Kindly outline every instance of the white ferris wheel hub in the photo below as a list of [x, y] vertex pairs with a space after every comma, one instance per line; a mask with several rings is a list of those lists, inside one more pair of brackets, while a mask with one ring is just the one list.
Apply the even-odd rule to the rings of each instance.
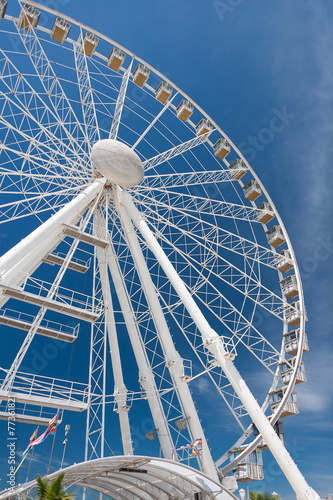
[[91, 155], [92, 162], [98, 171], [111, 183], [126, 187], [132, 187], [137, 185], [144, 179], [144, 168], [142, 162], [137, 154], [129, 147], [125, 144], [113, 139], [104, 139], [95, 143], [92, 148]]

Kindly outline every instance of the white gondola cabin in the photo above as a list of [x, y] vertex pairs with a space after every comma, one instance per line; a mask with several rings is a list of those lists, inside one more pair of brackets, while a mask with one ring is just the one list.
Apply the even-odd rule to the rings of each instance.
[[[281, 380], [283, 384], [288, 385], [293, 375], [295, 370], [294, 368], [296, 361], [297, 357], [295, 357], [279, 364], [280, 370]], [[306, 381], [306, 376], [304, 363], [302, 361], [301, 364], [297, 371], [296, 381], [295, 384], [297, 384], [302, 383]]]
[[182, 100], [176, 109], [177, 115], [177, 117], [183, 121], [187, 121], [190, 118], [193, 113], [193, 106], [189, 101], [183, 100]]
[[86, 32], [84, 36], [82, 46], [83, 44], [83, 50], [86, 55], [90, 57], [93, 55], [99, 43], [99, 38], [95, 35], [89, 32]]
[[[283, 421], [279, 420], [274, 424], [273, 428], [276, 433], [283, 444], [285, 444], [284, 439]], [[268, 450], [269, 448], [265, 441], [263, 439], [258, 446], [259, 446], [260, 449], [264, 450]], [[256, 438], [259, 434], [259, 432], [256, 426], [254, 424], [254, 428], [253, 433]]]
[[59, 17], [57, 17], [54, 23], [51, 34], [51, 38], [55, 40], [61, 44], [63, 44], [67, 37], [71, 28], [71, 24], [65, 20]]
[[[239, 159], [235, 159], [229, 166], [230, 171], [231, 169], [231, 174], [234, 179], [238, 180], [242, 178], [246, 173], [247, 172], [247, 168], [243, 160]], [[229, 152], [230, 150], [230, 145], [229, 147]]]
[[41, 14], [37, 9], [30, 5], [26, 4], [25, 3], [21, 10], [18, 22], [19, 26], [23, 28], [28, 31], [32, 31], [37, 25]]
[[268, 202], [264, 202], [258, 206], [257, 213], [257, 220], [263, 224], [265, 224], [274, 218], [275, 215], [269, 203]]
[[[284, 341], [285, 352], [294, 356], [297, 354], [299, 347], [299, 341], [300, 329], [296, 329], [286, 333], [283, 335]], [[303, 352], [307, 352], [309, 350], [308, 339], [306, 333], [305, 334], [303, 345]]]
[[285, 237], [281, 228], [279, 225], [274, 225], [273, 227], [266, 232], [267, 239], [269, 244], [275, 248], [279, 246], [283, 243], [285, 242]]
[[223, 159], [229, 154], [231, 149], [230, 145], [226, 139], [222, 138], [221, 138], [214, 144], [213, 149], [213, 151], [215, 156], [221, 159]]
[[116, 47], [113, 47], [110, 53], [108, 60], [108, 66], [115, 71], [118, 72], [122, 65], [125, 59], [126, 55], [125, 53]]
[[[280, 418], [284, 418], [288, 416], [297, 414], [299, 413], [297, 395], [296, 391], [292, 391], [292, 392], [284, 406], [281, 415], [280, 413]], [[285, 393], [287, 388], [285, 387], [273, 391], [269, 393], [270, 399], [270, 405], [272, 413], [274, 413], [280, 405]]]
[[155, 91], [155, 95], [157, 100], [164, 104], [170, 99], [173, 90], [171, 85], [163, 81], [158, 85], [158, 86]]
[[137, 85], [142, 88], [147, 81], [149, 77], [150, 73], [150, 70], [142, 64], [138, 64], [134, 71], [132, 76], [133, 78], [133, 82]]
[[213, 128], [213, 127], [209, 120], [202, 118], [195, 128], [197, 136], [204, 135], [212, 132]]
[[248, 200], [253, 201], [259, 197], [262, 193], [258, 182], [257, 181], [252, 179], [248, 183], [243, 186], [244, 195]]
[[[256, 449], [245, 458], [234, 468], [232, 469], [232, 473], [236, 480], [242, 482], [260, 480], [264, 478], [263, 470], [262, 453], [261, 449]], [[233, 461], [240, 453], [244, 451], [244, 446], [236, 449], [230, 450], [230, 461]]]
[[294, 275], [290, 275], [280, 281], [280, 283], [283, 295], [288, 298], [293, 298], [297, 296], [299, 294], [297, 284], [296, 276]]
[[282, 272], [286, 272], [292, 269], [293, 269], [294, 266], [289, 250], [285, 249], [275, 255], [275, 258], [274, 258], [277, 269]]
[[2, 19], [5, 15], [8, 3], [7, 0], [0, 0], [0, 19]]
[[[300, 308], [300, 304], [298, 300], [297, 302], [293, 302], [285, 308], [284, 315], [284, 316], [286, 323], [292, 326], [298, 326], [300, 323], [301, 315]], [[305, 314], [305, 321], [307, 321], [306, 312]]]

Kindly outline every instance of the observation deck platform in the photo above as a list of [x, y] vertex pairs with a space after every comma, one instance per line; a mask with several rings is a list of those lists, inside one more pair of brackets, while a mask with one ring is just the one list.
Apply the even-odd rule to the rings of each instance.
[[[79, 328], [79, 324], [75, 327], [65, 326], [59, 323], [48, 321], [43, 321], [39, 327], [37, 327], [36, 334], [59, 340], [72, 343], [77, 337]], [[0, 324], [26, 331], [30, 331], [31, 327], [33, 326], [34, 316], [33, 316], [9, 309], [0, 310]]]
[[0, 288], [4, 295], [9, 297], [35, 305], [39, 307], [43, 307], [63, 314], [90, 322], [94, 322], [99, 318], [99, 314], [90, 310], [80, 308], [67, 303], [61, 302], [28, 292], [23, 289], [18, 287], [0, 284]]
[[36, 375], [28, 373], [17, 372], [12, 383], [5, 380], [8, 375], [8, 370], [0, 369], [5, 375], [4, 379], [0, 381], [0, 400], [15, 400], [15, 406], [20, 404], [67, 410], [81, 412], [87, 409], [89, 388], [86, 384]]
[[[79, 261], [76, 259], [72, 259], [68, 264], [68, 269], [69, 269], [85, 274], [89, 268], [90, 261], [84, 262]], [[44, 262], [51, 265], [57, 265], [62, 266], [65, 260], [65, 256], [63, 256], [59, 254], [49, 253], [45, 258], [44, 256], [43, 262]]]
[[91, 234], [81, 231], [76, 227], [71, 225], [68, 225], [64, 224], [63, 226], [64, 230], [64, 234], [80, 241], [105, 249], [109, 244], [107, 241], [97, 237]]

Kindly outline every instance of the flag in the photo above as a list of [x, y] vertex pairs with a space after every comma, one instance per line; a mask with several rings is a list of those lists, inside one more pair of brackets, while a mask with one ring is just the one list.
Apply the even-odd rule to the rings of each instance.
[[175, 461], [175, 454], [173, 450], [171, 454], [172, 461]]
[[14, 474], [16, 475], [17, 472], [21, 466], [29, 452], [32, 447], [32, 444], [35, 439], [37, 435], [38, 427], [34, 432], [30, 438], [29, 444], [25, 451], [22, 453], [22, 457], [23, 457], [20, 463], [16, 469]]
[[37, 427], [36, 429], [30, 438], [29, 445], [30, 445], [32, 441], [36, 438], [38, 429]]
[[201, 454], [202, 450], [202, 439], [200, 438], [201, 439], [196, 439], [190, 446], [192, 450], [191, 453], [191, 455], [197, 455]]
[[33, 433], [30, 438], [28, 447], [26, 449], [22, 454], [22, 455], [24, 458], [26, 454], [30, 451], [31, 445], [31, 444], [35, 439], [37, 435], [37, 432], [38, 428], [36, 428], [36, 429]]
[[41, 444], [46, 438], [50, 433], [55, 432], [56, 428], [58, 424], [57, 423], [59, 416], [59, 410], [58, 412], [49, 422], [49, 424], [46, 430], [37, 438], [30, 442], [29, 447], [32, 447]]

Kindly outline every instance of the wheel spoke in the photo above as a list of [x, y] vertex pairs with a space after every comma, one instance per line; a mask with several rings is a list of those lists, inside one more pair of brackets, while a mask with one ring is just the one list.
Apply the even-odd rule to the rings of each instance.
[[188, 193], [172, 191], [169, 189], [160, 189], [154, 186], [145, 188], [140, 184], [140, 191], [146, 191], [148, 194], [147, 198], [152, 200], [152, 194], [155, 193], [155, 196], [162, 204], [164, 199], [167, 199], [170, 205], [174, 208], [188, 212], [192, 212], [196, 214], [206, 215], [210, 216], [214, 213], [214, 217], [224, 217], [255, 222], [259, 223], [258, 218], [258, 209], [239, 204], [231, 203], [224, 201], [218, 201], [211, 198], [207, 199], [200, 196]]
[[131, 72], [133, 62], [133, 58], [131, 62], [125, 73], [124, 72], [119, 92], [117, 100], [109, 137], [111, 139], [117, 139], [119, 127], [121, 120], [122, 113], [125, 101], [128, 83]]
[[[279, 361], [281, 354], [265, 337], [261, 332], [254, 327], [250, 319], [246, 318], [220, 290], [225, 288], [222, 286], [218, 287], [212, 284], [203, 273], [204, 265], [191, 258], [190, 253], [181, 251], [177, 244], [172, 243], [161, 233], [159, 233], [160, 238], [167, 244], [169, 249], [178, 254], [189, 264], [189, 274], [184, 276], [184, 273], [180, 273], [180, 277], [186, 280], [188, 289], [195, 293], [198, 298], [203, 304], [207, 303], [214, 315], [220, 320], [230, 333], [235, 335], [242, 344], [274, 375], [269, 365], [275, 364]], [[259, 283], [254, 281], [253, 291], [254, 297], [250, 296], [251, 288], [248, 293], [238, 286], [241, 277], [242, 280], [246, 279], [251, 280], [251, 277], [246, 276], [237, 269], [235, 269], [226, 261], [224, 261], [225, 270], [214, 265], [219, 272], [210, 270], [209, 275], [214, 275], [226, 283], [251, 300], [278, 317], [280, 319], [279, 313], [281, 308], [281, 299]], [[272, 310], [267, 305], [267, 297], [272, 301], [276, 301], [278, 307], [276, 311]], [[257, 294], [263, 289], [261, 300], [260, 302]], [[189, 233], [188, 237], [194, 239]], [[219, 304], [214, 307], [214, 303]], [[229, 272], [232, 267], [233, 271]], [[206, 299], [210, 296], [209, 300]]]
[[189, 140], [170, 149], [154, 157], [143, 162], [144, 168], [146, 172], [160, 164], [166, 162], [179, 155], [183, 154], [187, 151], [191, 150], [191, 149], [204, 143], [208, 136], [208, 132], [207, 134], [201, 135]]
[[49, 100], [52, 105], [54, 112], [58, 120], [59, 124], [64, 125], [62, 129], [68, 139], [73, 151], [78, 155], [78, 152], [88, 154], [87, 147], [82, 148], [81, 144], [84, 140], [85, 134], [81, 124], [74, 112], [72, 107], [52, 66], [36, 34], [35, 30], [28, 31], [20, 27], [16, 21], [16, 28], [22, 42], [39, 79]]
[[[24, 199], [18, 200], [0, 205], [0, 216], [1, 223], [6, 221], [10, 213], [14, 213], [16, 217], [22, 212], [29, 208], [32, 212], [36, 214], [40, 212], [45, 210], [45, 205], [47, 205], [50, 210], [50, 201], [47, 201], [47, 198], [50, 197], [55, 198], [52, 202], [54, 203], [57, 198], [61, 198], [64, 195], [74, 194], [76, 191], [80, 191], [87, 186], [74, 187], [60, 190], [60, 191], [45, 192], [41, 193], [36, 196], [29, 196]], [[65, 204], [68, 200], [66, 197], [61, 204]], [[3, 217], [6, 220], [1, 220]], [[60, 205], [56, 202], [57, 206]]]
[[[227, 230], [214, 224], [208, 220], [204, 220], [197, 214], [200, 214], [199, 207], [192, 211], [187, 212], [183, 207], [179, 208], [171, 203], [167, 193], [163, 193], [162, 200], [140, 193], [136, 198], [138, 206], [141, 204], [150, 210], [150, 216], [158, 220], [162, 217], [160, 211], [163, 207], [167, 215], [167, 219], [176, 229], [190, 233], [195, 231], [197, 237], [202, 239], [211, 240], [211, 244], [225, 249], [235, 253], [242, 257], [267, 266], [276, 269], [274, 258], [275, 253], [271, 250], [248, 239], [242, 237], [237, 234]], [[210, 215], [215, 213], [210, 211], [206, 212]], [[202, 203], [206, 205], [206, 201], [203, 198]], [[173, 214], [168, 213], [172, 207]], [[168, 199], [165, 202], [164, 197]]]
[[78, 41], [74, 46], [74, 58], [81, 101], [82, 111], [85, 127], [85, 134], [87, 143], [91, 145], [95, 142], [100, 139], [99, 127], [96, 112], [93, 94], [90, 78], [87, 59], [83, 46], [83, 39], [82, 30]]
[[[8, 112], [8, 117], [15, 117], [17, 122], [21, 116], [21, 123], [27, 122], [25, 125], [31, 133], [30, 142], [34, 143], [34, 132], [32, 127], [37, 126], [45, 135], [45, 141], [42, 143], [52, 152], [56, 151], [61, 156], [68, 159], [75, 154], [68, 144], [57, 134], [57, 130], [64, 127], [64, 125], [49, 108], [34, 89], [17, 69], [2, 51], [3, 58], [0, 62], [2, 65], [0, 75], [1, 81], [8, 90], [8, 96], [1, 91], [1, 97], [7, 104]], [[22, 126], [17, 126], [5, 120], [5, 113], [6, 109], [4, 104], [2, 109], [1, 120], [9, 126], [16, 130], [21, 130]], [[81, 157], [76, 155], [75, 160], [78, 165], [82, 163]], [[22, 94], [17, 92], [18, 87], [23, 90]], [[27, 94], [30, 96], [28, 100], [24, 98]], [[21, 94], [24, 101], [22, 103], [20, 98]], [[14, 94], [15, 100], [12, 99]], [[13, 109], [14, 105], [15, 111]]]
[[219, 169], [221, 170], [197, 172], [165, 174], [159, 175], [158, 173], [154, 175], [146, 175], [139, 187], [147, 187], [153, 189], [168, 190], [177, 187], [184, 187], [214, 183], [227, 182], [231, 182], [235, 181], [229, 170]]
[[134, 144], [133, 143], [132, 149], [136, 149], [137, 147], [144, 138], [146, 135], [154, 126], [162, 116], [167, 110], [172, 103], [174, 99], [178, 94], [178, 92], [176, 92], [172, 97], [165, 105], [155, 118], [154, 118], [141, 135]]

